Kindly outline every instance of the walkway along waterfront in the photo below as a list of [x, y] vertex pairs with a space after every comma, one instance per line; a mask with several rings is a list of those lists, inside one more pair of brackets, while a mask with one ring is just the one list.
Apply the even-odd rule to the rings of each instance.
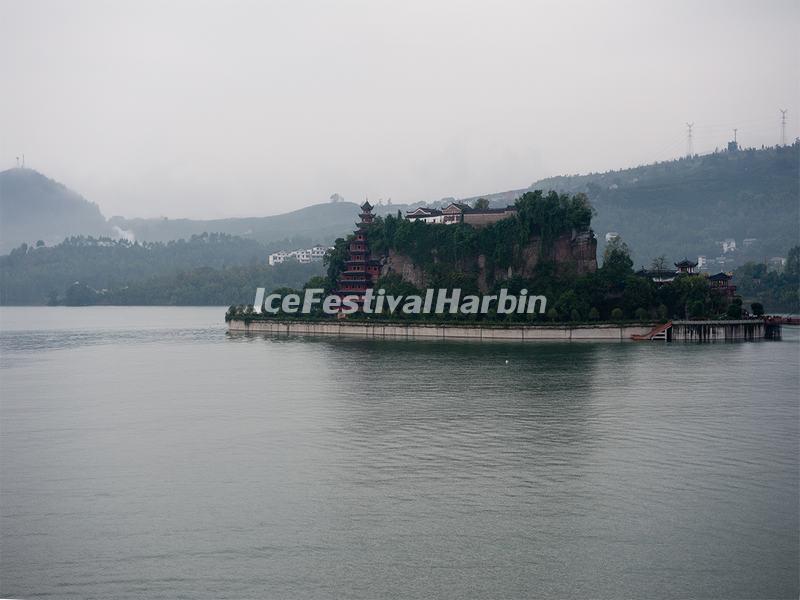
[[[518, 341], [555, 340], [569, 341], [573, 340], [628, 341], [634, 339], [644, 339], [657, 329], [663, 329], [664, 324], [624, 324], [513, 326], [509, 327], [418, 323], [409, 324], [345, 321], [330, 322], [316, 321], [246, 320], [235, 319], [228, 322], [230, 332], [311, 335], [335, 335], [346, 336], [441, 339], [513, 340]], [[780, 325], [775, 336], [774, 326], [767, 328], [762, 320], [739, 320], [735, 321], [671, 321], [667, 341], [731, 341], [735, 340], [780, 339]], [[768, 329], [772, 335], [767, 336]]]

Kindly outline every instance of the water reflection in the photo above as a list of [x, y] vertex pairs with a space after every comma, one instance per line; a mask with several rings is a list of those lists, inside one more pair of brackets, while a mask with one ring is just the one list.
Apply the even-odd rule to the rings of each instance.
[[20, 309], [0, 335], [0, 495], [0, 593], [5, 596], [108, 597], [528, 597], [797, 597], [798, 570], [798, 338], [779, 343], [714, 345], [587, 343], [490, 343], [226, 335], [216, 311], [190, 308], [181, 313], [128, 310], [82, 313], [74, 328], [31, 309]]

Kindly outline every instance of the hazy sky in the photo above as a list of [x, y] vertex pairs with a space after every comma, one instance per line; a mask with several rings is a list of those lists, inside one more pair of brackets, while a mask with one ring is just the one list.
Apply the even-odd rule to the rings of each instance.
[[618, 168], [681, 155], [686, 149], [685, 122], [694, 121], [696, 152], [724, 146], [736, 126], [743, 145], [775, 144], [779, 138], [779, 108], [789, 108], [789, 138], [800, 134], [800, 50], [800, 1], [609, 2], [399, 1], [120, 2], [0, 0], [0, 168], [11, 167], [24, 151], [28, 165], [64, 183], [99, 204], [105, 215], [217, 217], [273, 214], [324, 201], [336, 191], [349, 200], [389, 198], [403, 203], [521, 188], [544, 176]]

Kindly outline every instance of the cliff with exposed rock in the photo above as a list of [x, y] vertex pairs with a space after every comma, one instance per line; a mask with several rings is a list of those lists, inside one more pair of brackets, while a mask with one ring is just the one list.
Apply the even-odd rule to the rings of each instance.
[[596, 272], [597, 268], [597, 240], [591, 230], [579, 231], [572, 230], [555, 238], [549, 246], [545, 246], [543, 236], [535, 235], [516, 249], [518, 259], [508, 266], [495, 264], [486, 253], [478, 253], [461, 257], [454, 263], [440, 258], [440, 252], [433, 252], [432, 269], [416, 261], [409, 255], [391, 248], [385, 256], [375, 256], [383, 261], [381, 276], [396, 275], [418, 288], [427, 288], [438, 284], [437, 267], [451, 268], [463, 275], [474, 277], [479, 291], [486, 293], [498, 282], [517, 277], [530, 279], [535, 276], [537, 268], [544, 262], [551, 262], [557, 275], [573, 274], [580, 275]]

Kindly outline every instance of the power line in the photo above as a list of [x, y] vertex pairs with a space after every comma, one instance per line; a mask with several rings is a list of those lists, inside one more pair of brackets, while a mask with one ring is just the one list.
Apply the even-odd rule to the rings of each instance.
[[786, 146], [786, 121], [788, 109], [779, 109], [781, 113], [781, 146]]

